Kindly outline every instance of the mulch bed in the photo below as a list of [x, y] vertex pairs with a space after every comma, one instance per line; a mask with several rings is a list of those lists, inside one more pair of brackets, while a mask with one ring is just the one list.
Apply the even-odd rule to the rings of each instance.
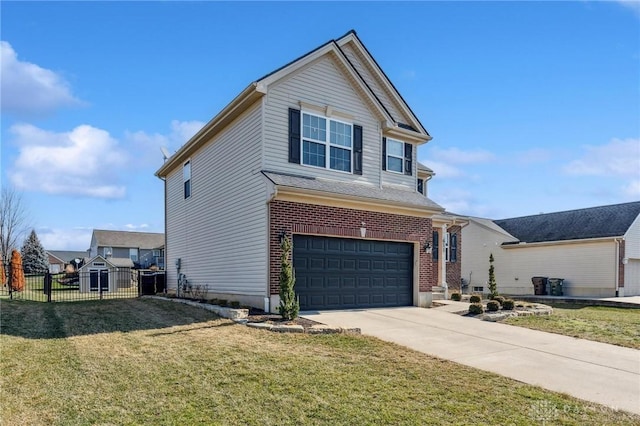
[[291, 321], [283, 319], [280, 315], [267, 313], [262, 310], [254, 308], [249, 308], [249, 314], [247, 318], [249, 323], [267, 323], [277, 325], [301, 325], [306, 329], [310, 328], [315, 325], [321, 325], [321, 323], [307, 319], [299, 317]]

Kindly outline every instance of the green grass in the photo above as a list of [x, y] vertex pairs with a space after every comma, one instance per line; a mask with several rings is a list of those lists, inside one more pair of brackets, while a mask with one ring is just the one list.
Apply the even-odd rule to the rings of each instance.
[[507, 319], [505, 323], [523, 327], [566, 335], [621, 346], [640, 349], [640, 309], [593, 306], [588, 306], [576, 304], [554, 304], [553, 309], [553, 314], [549, 316], [534, 316], [518, 317]]
[[152, 425], [275, 425], [328, 424], [332, 425], [403, 424], [504, 424], [515, 425], [548, 424], [580, 425], [589, 424], [638, 424], [640, 418], [488, 373], [435, 358], [366, 336], [282, 334], [248, 328], [213, 316], [210, 312], [176, 303], [146, 299], [123, 299], [98, 302], [52, 303], [1, 301], [0, 370], [0, 425], [91, 425], [95, 424]]

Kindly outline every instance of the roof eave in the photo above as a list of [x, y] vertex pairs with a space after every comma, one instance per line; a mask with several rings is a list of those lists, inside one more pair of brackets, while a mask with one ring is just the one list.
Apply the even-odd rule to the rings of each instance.
[[161, 178], [166, 177], [171, 170], [186, 160], [198, 149], [211, 139], [216, 134], [238, 117], [250, 106], [266, 94], [266, 89], [258, 82], [253, 82], [248, 86], [221, 111], [213, 118], [188, 141], [174, 154], [156, 171], [155, 176]]

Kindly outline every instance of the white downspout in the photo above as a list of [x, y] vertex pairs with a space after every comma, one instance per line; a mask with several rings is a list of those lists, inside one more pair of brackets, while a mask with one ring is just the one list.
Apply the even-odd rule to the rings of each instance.
[[620, 263], [620, 246], [621, 240], [617, 238], [613, 238], [616, 245], [615, 248], [615, 296], [618, 297], [619, 295], [619, 273]]

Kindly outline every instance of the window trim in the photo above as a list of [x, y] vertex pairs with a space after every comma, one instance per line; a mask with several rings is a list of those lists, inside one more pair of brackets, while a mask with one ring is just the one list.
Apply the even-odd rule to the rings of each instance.
[[[323, 169], [346, 174], [354, 174], [354, 144], [355, 140], [354, 129], [354, 123], [332, 117], [328, 117], [318, 113], [305, 110], [301, 110], [300, 123], [300, 165], [319, 169]], [[304, 114], [320, 118], [325, 120], [325, 128], [326, 140], [324, 141], [312, 138], [306, 138], [304, 135]], [[304, 158], [304, 143], [306, 139], [309, 142], [319, 144], [324, 146], [325, 159], [325, 163], [324, 167], [311, 164], [305, 163]], [[350, 126], [350, 146], [348, 147], [339, 144], [331, 143], [330, 132], [331, 134], [331, 121], [343, 124]], [[337, 169], [331, 167], [331, 147], [342, 149], [348, 151], [350, 160], [349, 165], [349, 171]]]
[[[386, 167], [386, 171], [393, 173], [400, 174], [404, 174], [404, 168], [405, 159], [404, 154], [405, 146], [405, 142], [395, 139], [387, 137], [386, 140], [386, 156], [385, 161]], [[401, 145], [402, 149], [402, 155], [400, 156], [394, 155], [389, 153], [389, 146], [390, 142], [393, 143], [397, 143]], [[399, 159], [401, 166], [399, 171], [390, 169], [389, 164], [389, 157], [393, 157], [395, 159]]]
[[[192, 195], [192, 174], [191, 159], [189, 159], [183, 163], [183, 191], [184, 199], [189, 199]], [[187, 180], [186, 175], [187, 165], [188, 167], [188, 178]]]

